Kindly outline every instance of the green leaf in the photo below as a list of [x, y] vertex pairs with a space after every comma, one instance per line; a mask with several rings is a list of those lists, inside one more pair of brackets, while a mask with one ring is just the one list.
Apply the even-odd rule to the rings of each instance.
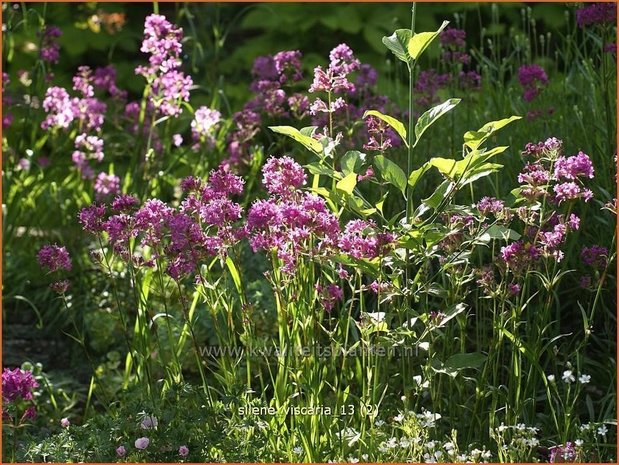
[[517, 232], [513, 230], [497, 224], [493, 224], [484, 233], [479, 236], [479, 240], [483, 242], [488, 242], [493, 239], [504, 240], [518, 240], [521, 236]]
[[411, 172], [409, 177], [408, 179], [408, 183], [411, 188], [414, 188], [421, 177], [431, 166], [429, 163], [424, 163], [421, 167]]
[[336, 188], [350, 195], [353, 191], [357, 183], [357, 175], [354, 173], [350, 173], [342, 179], [336, 184]]
[[476, 149], [493, 134], [497, 131], [514, 121], [521, 119], [521, 116], [511, 116], [511, 117], [504, 119], [487, 123], [477, 131], [469, 131], [464, 134], [464, 144], [471, 149]]
[[433, 32], [423, 32], [414, 34], [409, 40], [407, 44], [407, 51], [410, 56], [413, 60], [417, 60], [425, 50], [430, 44], [450, 22], [444, 20], [442, 24], [437, 31]]
[[448, 112], [461, 102], [461, 99], [456, 98], [452, 98], [430, 109], [421, 115], [416, 124], [415, 131], [416, 140], [414, 145], [416, 145], [424, 132], [435, 122], [442, 116]]
[[387, 115], [385, 115], [380, 112], [376, 110], [368, 110], [363, 114], [363, 119], [369, 116], [373, 116], [378, 118], [382, 120], [391, 126], [398, 134], [406, 146], [408, 147], [407, 132], [405, 126], [399, 121], [397, 119]]
[[413, 32], [409, 29], [398, 29], [390, 36], [384, 36], [382, 39], [383, 44], [399, 59], [409, 64], [411, 57], [408, 51], [408, 46]]
[[445, 362], [444, 367], [448, 369], [459, 370], [470, 368], [478, 368], [482, 366], [485, 362], [487, 357], [483, 354], [478, 352], [472, 353], [464, 353], [452, 355], [449, 359]]
[[451, 179], [455, 178], [456, 172], [455, 168], [457, 164], [456, 160], [452, 159], [448, 159], [439, 157], [435, 157], [429, 160], [429, 165], [437, 168], [441, 174]]
[[381, 155], [379, 155], [374, 158], [374, 164], [385, 181], [395, 186], [404, 194], [407, 184], [407, 178], [403, 170], [395, 163]]
[[314, 162], [306, 165], [305, 166], [310, 173], [310, 174], [317, 175], [323, 175], [337, 180], [342, 179], [342, 175], [338, 172], [327, 166], [319, 162]]
[[359, 174], [359, 172], [363, 164], [364, 159], [366, 155], [364, 153], [354, 150], [352, 150], [345, 153], [342, 157], [340, 161], [341, 168], [343, 173], [347, 175], [351, 173], [355, 173]]
[[322, 153], [323, 148], [319, 141], [316, 140], [309, 136], [305, 135], [295, 128], [288, 126], [270, 126], [269, 129], [276, 133], [280, 133], [289, 137], [300, 143], [308, 149], [318, 154]]
[[444, 198], [450, 193], [454, 186], [453, 182], [449, 180], [445, 180], [435, 191], [429, 198], [423, 199], [423, 203], [430, 207], [434, 209], [438, 208]]

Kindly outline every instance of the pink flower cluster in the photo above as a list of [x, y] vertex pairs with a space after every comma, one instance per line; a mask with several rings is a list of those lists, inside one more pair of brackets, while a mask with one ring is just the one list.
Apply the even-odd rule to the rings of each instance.
[[40, 266], [48, 269], [51, 273], [62, 269], [69, 271], [72, 269], [72, 263], [68, 252], [65, 247], [55, 245], [44, 245], [39, 251], [37, 256]]
[[530, 102], [536, 98], [548, 82], [548, 77], [544, 69], [540, 66], [536, 64], [531, 64], [529, 65], [523, 65], [519, 68], [518, 77], [520, 83], [524, 90], [523, 96], [526, 102]]
[[[275, 252], [277, 257], [282, 261], [282, 272], [293, 273], [300, 257], [330, 256], [337, 253], [342, 253], [357, 259], [372, 259], [387, 253], [392, 243], [395, 239], [395, 235], [379, 231], [375, 224], [369, 221], [357, 220], [350, 221], [342, 233], [337, 217], [329, 211], [324, 200], [316, 195], [298, 190], [305, 182], [306, 177], [302, 167], [288, 156], [280, 159], [271, 158], [263, 168], [264, 183], [272, 197], [265, 200], [258, 200], [253, 203], [248, 212], [247, 227], [250, 243], [254, 251], [262, 250]], [[345, 277], [346, 271], [341, 269], [339, 273]], [[329, 300], [325, 293], [322, 300]]]
[[192, 78], [179, 70], [182, 63], [180, 56], [182, 49], [181, 41], [183, 36], [182, 30], [171, 23], [163, 15], [151, 14], [146, 18], [144, 28], [144, 39], [140, 50], [150, 55], [149, 60], [149, 66], [138, 66], [135, 70], [137, 74], [144, 76], [152, 87], [150, 100], [154, 107], [160, 114], [175, 117], [182, 113], [181, 102], [189, 100], [189, 92], [193, 83]]
[[464, 30], [455, 28], [447, 28], [440, 33], [440, 43], [444, 50], [442, 57], [445, 62], [454, 62], [468, 65], [471, 59], [470, 55], [463, 50], [466, 45], [465, 38], [466, 40], [466, 33]]
[[41, 48], [39, 54], [41, 60], [53, 64], [59, 63], [60, 46], [55, 40], [62, 35], [62, 31], [58, 27], [52, 26], [46, 26], [43, 32]]
[[37, 382], [34, 378], [31, 371], [23, 370], [19, 368], [12, 369], [4, 368], [2, 375], [2, 393], [3, 403], [11, 403], [19, 399], [26, 400], [33, 400], [33, 391], [39, 386]]
[[[531, 200], [536, 199], [548, 194], [550, 200], [558, 204], [571, 200], [582, 198], [587, 201], [593, 197], [592, 191], [584, 187], [581, 178], [593, 179], [594, 175], [594, 169], [590, 157], [581, 151], [576, 155], [569, 157], [560, 156], [562, 142], [555, 138], [550, 138], [545, 141], [536, 144], [528, 143], [522, 155], [534, 157], [534, 161], [528, 163], [518, 177], [518, 182], [523, 185], [521, 191], [522, 195]], [[548, 191], [551, 186], [552, 192]]]
[[608, 2], [606, 3], [596, 3], [590, 4], [576, 11], [576, 19], [577, 25], [581, 28], [592, 25], [603, 24], [605, 23], [613, 25], [616, 23], [617, 13], [617, 5], [613, 2]]
[[[241, 217], [242, 207], [230, 198], [243, 192], [243, 179], [219, 169], [211, 173], [207, 182], [192, 177], [184, 179], [180, 187], [188, 194], [178, 208], [173, 208], [158, 199], [147, 200], [140, 208], [134, 196], [120, 195], [109, 205], [94, 204], [82, 210], [79, 215], [79, 221], [85, 230], [94, 234], [104, 234], [115, 252], [126, 261], [131, 261], [136, 266], [165, 266], [166, 271], [173, 279], [179, 279], [186, 275], [199, 272], [199, 264], [209, 257], [226, 255], [229, 247], [237, 243], [245, 234], [244, 228], [237, 224]], [[129, 241], [136, 237], [141, 247], [148, 247], [153, 251], [151, 256], [145, 257], [138, 255], [131, 256]]]
[[196, 145], [195, 148], [198, 148], [200, 143], [212, 146], [214, 143], [214, 130], [221, 120], [221, 113], [217, 110], [209, 108], [205, 106], [200, 106], [195, 112], [194, 117], [191, 123], [192, 138]]

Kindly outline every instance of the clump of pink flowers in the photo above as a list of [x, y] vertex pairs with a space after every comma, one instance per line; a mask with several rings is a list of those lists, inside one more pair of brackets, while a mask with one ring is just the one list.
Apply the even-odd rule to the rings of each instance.
[[2, 373], [2, 387], [3, 417], [11, 422], [14, 418], [19, 418], [20, 423], [28, 419], [36, 417], [36, 411], [35, 407], [32, 403], [34, 398], [34, 392], [39, 386], [31, 371], [25, 370], [18, 368], [13, 369], [5, 368]]
[[532, 64], [528, 65], [522, 65], [518, 71], [518, 79], [524, 91], [523, 97], [525, 101], [530, 102], [538, 96], [548, 82], [548, 77], [544, 69], [540, 66], [536, 64]]
[[182, 113], [181, 102], [189, 102], [189, 93], [193, 83], [192, 78], [179, 70], [182, 63], [180, 56], [182, 49], [182, 42], [183, 33], [182, 29], [169, 22], [164, 15], [151, 14], [146, 18], [144, 28], [144, 38], [140, 51], [149, 54], [149, 66], [138, 66], [135, 70], [137, 74], [144, 76], [151, 87], [149, 98], [153, 106], [159, 114], [176, 117]]
[[47, 268], [51, 273], [62, 269], [69, 271], [72, 269], [72, 263], [68, 252], [65, 247], [54, 244], [55, 245], [44, 245], [39, 251], [37, 256], [39, 263], [43, 268]]
[[608, 2], [606, 3], [597, 3], [589, 4], [576, 11], [576, 19], [577, 25], [581, 28], [592, 25], [607, 24], [615, 24], [617, 15], [617, 5], [613, 2]]

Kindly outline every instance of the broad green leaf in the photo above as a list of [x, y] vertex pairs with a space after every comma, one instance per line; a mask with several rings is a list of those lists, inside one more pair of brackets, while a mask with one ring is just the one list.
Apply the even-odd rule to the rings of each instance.
[[359, 174], [361, 167], [366, 156], [364, 153], [354, 150], [352, 150], [345, 153], [342, 157], [340, 161], [341, 168], [343, 173], [347, 175], [351, 173], [355, 173]]
[[319, 162], [314, 162], [306, 165], [305, 166], [310, 173], [310, 174], [317, 175], [322, 175], [339, 180], [342, 179], [342, 175], [338, 172], [327, 166]]
[[319, 126], [309, 126], [300, 129], [301, 134], [302, 134], [305, 136], [312, 137], [318, 127]]
[[382, 39], [383, 44], [391, 51], [392, 51], [397, 58], [409, 64], [411, 57], [408, 51], [408, 47], [412, 34], [411, 29], [398, 29], [390, 36], [384, 36]]
[[451, 179], [455, 178], [456, 174], [455, 170], [457, 163], [457, 161], [453, 159], [449, 159], [438, 157], [436, 157], [429, 160], [430, 165], [435, 167], [445, 176]]
[[462, 186], [467, 185], [479, 179], [489, 175], [498, 171], [504, 166], [500, 164], [488, 163], [484, 164], [466, 172], [466, 173], [460, 180]]
[[425, 50], [430, 44], [450, 22], [444, 20], [442, 24], [437, 31], [433, 32], [424, 32], [413, 34], [409, 40], [407, 44], [407, 51], [410, 56], [413, 60], [417, 60]]
[[280, 133], [289, 137], [300, 143], [308, 149], [318, 154], [322, 153], [323, 148], [321, 143], [309, 136], [305, 135], [295, 128], [288, 126], [270, 126], [269, 129], [276, 133]]
[[421, 177], [431, 166], [429, 163], [426, 163], [419, 168], [411, 172], [409, 177], [408, 179], [408, 183], [411, 188], [414, 188]]
[[369, 116], [373, 116], [378, 118], [382, 120], [391, 126], [398, 134], [406, 146], [408, 147], [407, 132], [405, 126], [399, 121], [397, 119], [387, 115], [385, 115], [380, 112], [376, 110], [369, 110], [364, 113], [363, 118], [364, 119]]
[[493, 224], [484, 233], [479, 236], [479, 240], [483, 242], [488, 242], [493, 239], [504, 240], [518, 240], [521, 236], [517, 232], [513, 230], [497, 224]]
[[357, 183], [357, 175], [354, 173], [350, 173], [342, 179], [335, 185], [337, 189], [345, 192], [350, 195], [353, 191]]
[[470, 368], [478, 368], [482, 366], [486, 360], [486, 355], [478, 352], [472, 353], [464, 353], [452, 355], [449, 359], [445, 362], [444, 367], [449, 369], [460, 370]]
[[434, 209], [438, 208], [444, 198], [450, 193], [454, 186], [453, 182], [449, 180], [445, 180], [435, 191], [429, 198], [423, 199], [423, 203], [430, 207]]
[[374, 158], [374, 164], [384, 180], [398, 188], [403, 193], [405, 192], [407, 184], [407, 179], [403, 170], [395, 163], [381, 155], [379, 155]]
[[477, 131], [469, 131], [464, 134], [464, 142], [466, 146], [472, 149], [476, 149], [489, 137], [494, 133], [514, 121], [521, 119], [521, 116], [511, 116], [511, 117], [504, 119], [487, 123]]
[[460, 103], [461, 99], [456, 98], [452, 98], [430, 109], [421, 115], [416, 124], [415, 131], [416, 140], [414, 145], [416, 145], [424, 132], [435, 122], [442, 116], [448, 112]]

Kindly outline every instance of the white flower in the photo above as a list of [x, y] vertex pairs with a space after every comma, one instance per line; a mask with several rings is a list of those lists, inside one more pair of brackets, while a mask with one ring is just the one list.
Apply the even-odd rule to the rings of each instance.
[[482, 458], [486, 460], [489, 460], [492, 456], [491, 451], [485, 450], [482, 453]]
[[428, 441], [430, 442], [426, 443], [426, 447], [429, 449], [434, 449], [435, 445], [436, 445], [434, 441]]
[[578, 379], [581, 384], [587, 384], [590, 382], [591, 378], [591, 376], [586, 374], [581, 374]]
[[569, 383], [575, 382], [575, 378], [572, 371], [570, 370], [565, 370], [562, 375], [562, 380], [566, 383], [571, 384]]
[[481, 451], [478, 449], [473, 449], [470, 453], [472, 458], [475, 459], [476, 459], [481, 455]]
[[608, 431], [606, 425], [602, 424], [601, 426], [597, 428], [597, 434], [601, 436], [605, 437]]
[[349, 456], [348, 458], [348, 462], [351, 463], [358, 463], [360, 459]]
[[303, 451], [302, 447], [298, 446], [295, 446], [293, 449], [293, 453], [299, 455], [303, 452]]
[[446, 442], [443, 446], [446, 450], [450, 450], [454, 449], [455, 446], [453, 442], [449, 441], [451, 442]]
[[576, 439], [574, 442], [574, 444], [578, 447], [582, 446], [584, 442], [582, 439]]
[[400, 447], [405, 449], [409, 447], [411, 445], [410, 441], [406, 438], [402, 438], [400, 441]]
[[394, 421], [399, 423], [403, 421], [404, 419], [404, 415], [401, 413], [394, 417]]
[[369, 459], [369, 455], [367, 454], [362, 454], [362, 456], [361, 456], [364, 461], [367, 461]]
[[580, 429], [582, 432], [587, 431], [591, 429], [591, 425], [588, 423], [580, 426]]
[[555, 376], [552, 374], [548, 375], [547, 378], [548, 382], [553, 383], [555, 382]]
[[375, 424], [376, 427], [380, 427], [384, 425], [385, 423], [384, 421], [379, 419], [379, 420], [376, 421]]

